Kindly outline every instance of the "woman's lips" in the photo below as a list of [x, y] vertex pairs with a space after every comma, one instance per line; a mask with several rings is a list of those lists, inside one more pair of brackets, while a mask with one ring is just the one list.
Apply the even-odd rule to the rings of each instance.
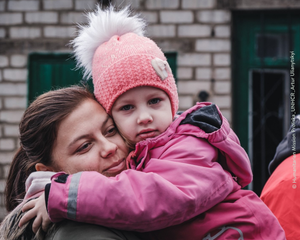
[[105, 171], [107, 173], [111, 175], [111, 174], [115, 174], [116, 175], [122, 171], [126, 169], [126, 162], [124, 158], [123, 160], [119, 162], [114, 164]]

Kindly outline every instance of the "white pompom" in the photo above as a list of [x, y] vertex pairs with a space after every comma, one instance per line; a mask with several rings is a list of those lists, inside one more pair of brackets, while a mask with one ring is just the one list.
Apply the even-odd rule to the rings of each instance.
[[146, 23], [139, 15], [130, 16], [131, 13], [128, 6], [120, 11], [115, 11], [113, 5], [103, 11], [98, 4], [94, 12], [92, 12], [87, 14], [88, 22], [88, 26], [80, 25], [79, 34], [71, 43], [74, 49], [74, 53], [77, 63], [77, 68], [83, 68], [84, 78], [89, 79], [92, 74], [92, 62], [94, 54], [96, 50], [102, 43], [106, 42], [115, 35], [123, 35], [127, 33], [134, 33], [138, 35], [143, 36], [145, 31]]

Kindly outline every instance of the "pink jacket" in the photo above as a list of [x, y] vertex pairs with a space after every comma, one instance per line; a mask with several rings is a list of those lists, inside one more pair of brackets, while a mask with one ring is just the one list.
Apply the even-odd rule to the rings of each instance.
[[[51, 187], [46, 187], [47, 208], [52, 221], [56, 222], [66, 218], [77, 221], [92, 223], [115, 228], [145, 232], [163, 229], [152, 233], [144, 233], [144, 238], [163, 239], [217, 239], [212, 236], [220, 236], [223, 240], [225, 235], [231, 237], [240, 234], [246, 239], [285, 239], [284, 234], [275, 217], [253, 192], [239, 189], [250, 183], [252, 179], [252, 173], [248, 157], [228, 123], [215, 106], [208, 103], [200, 103], [179, 116], [164, 133], [157, 137], [143, 141], [137, 144], [135, 152], [130, 155], [130, 161], [131, 168], [112, 178], [108, 178], [96, 172], [82, 172], [72, 175], [67, 175], [63, 173], [56, 174], [52, 179]], [[208, 119], [208, 123], [204, 121], [200, 124], [201, 128], [210, 130], [214, 128], [219, 119], [222, 126], [214, 132], [207, 133], [198, 127], [199, 120]], [[197, 125], [182, 124], [183, 119], [187, 119]], [[200, 113], [194, 117], [193, 113]]]

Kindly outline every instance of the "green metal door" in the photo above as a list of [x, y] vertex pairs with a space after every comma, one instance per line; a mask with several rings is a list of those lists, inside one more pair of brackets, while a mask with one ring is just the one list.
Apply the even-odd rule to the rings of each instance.
[[242, 145], [248, 153], [252, 164], [254, 178], [253, 183], [249, 186], [259, 195], [261, 190], [269, 176], [267, 168], [275, 153], [276, 147], [285, 135], [289, 127], [291, 121], [290, 94], [291, 78], [290, 74], [291, 66], [291, 56], [294, 52], [296, 91], [296, 110], [300, 114], [300, 103], [299, 94], [300, 90], [299, 77], [300, 55], [300, 11], [241, 11], [233, 12], [233, 37], [232, 41], [233, 51], [232, 59], [233, 91], [233, 126], [235, 131], [239, 137]]
[[29, 71], [28, 80], [28, 103], [32, 102], [36, 97], [43, 93], [53, 89], [64, 87], [72, 85], [77, 84], [81, 81], [82, 77], [81, 71], [75, 71], [75, 67], [76, 67], [74, 59], [72, 59], [70, 54], [52, 54], [34, 53], [29, 55], [29, 63], [28, 67]]

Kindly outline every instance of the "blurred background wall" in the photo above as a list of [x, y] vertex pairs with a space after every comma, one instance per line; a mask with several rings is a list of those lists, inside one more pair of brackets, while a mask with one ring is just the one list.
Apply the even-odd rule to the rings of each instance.
[[[106, 1], [98, 1], [105, 5], [111, 2], [118, 7], [130, 4], [133, 11], [140, 12], [148, 22], [147, 35], [155, 41], [166, 54], [176, 77], [180, 99], [180, 110], [185, 110], [198, 101], [209, 101], [217, 104], [236, 132], [249, 155], [253, 166], [254, 182], [248, 187], [259, 194], [268, 177], [267, 167], [275, 152], [276, 147], [288, 129], [292, 115], [300, 109], [299, 95], [300, 90], [299, 83], [300, 49], [300, 0], [124, 0]], [[19, 136], [18, 124], [25, 109], [36, 96], [51, 89], [78, 83], [81, 79], [81, 71], [74, 71], [75, 65], [68, 42], [76, 36], [77, 23], [86, 24], [84, 14], [93, 9], [97, 0], [0, 0], [0, 220], [6, 213], [4, 206], [4, 188], [12, 158], [19, 145], [18, 134]], [[291, 56], [294, 51], [294, 93], [292, 88], [291, 63]], [[291, 93], [295, 94], [295, 99], [291, 99]]]

